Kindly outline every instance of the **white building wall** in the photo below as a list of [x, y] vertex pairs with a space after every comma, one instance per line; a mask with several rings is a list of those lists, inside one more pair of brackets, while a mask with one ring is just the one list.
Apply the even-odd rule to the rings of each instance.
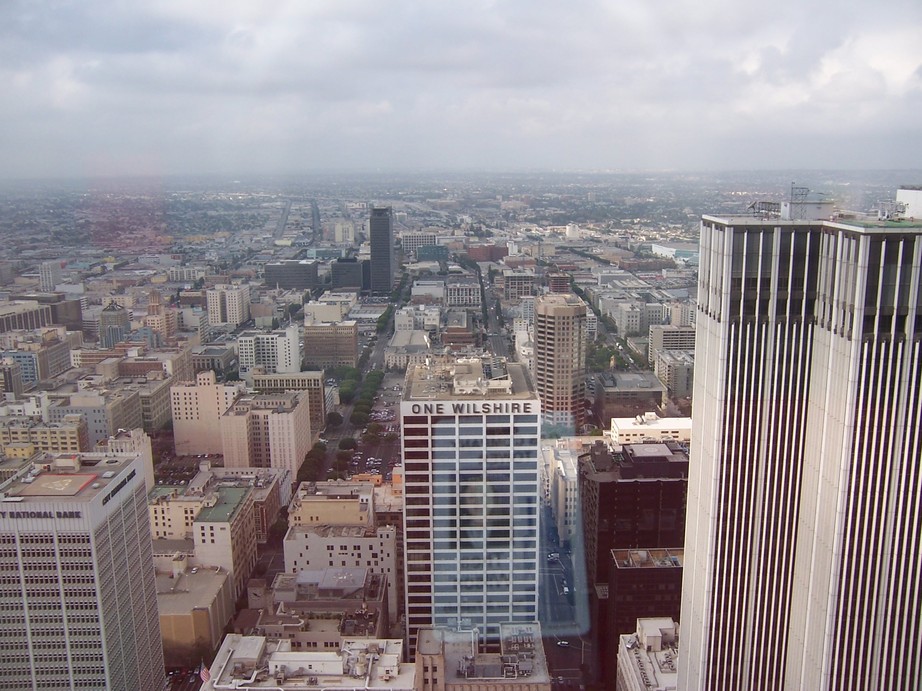
[[[464, 397], [461, 409], [453, 409], [451, 400], [425, 402], [402, 401], [401, 410], [405, 480], [405, 524], [406, 600], [412, 642], [417, 626], [452, 626], [477, 627], [485, 641], [497, 638], [500, 622], [537, 620], [539, 501], [539, 475], [540, 405], [533, 393], [528, 397], [500, 400], [518, 412], [494, 415], [474, 412], [489, 401]], [[417, 517], [417, 510], [432, 516], [431, 522]]]
[[162, 685], [164, 673], [144, 475], [139, 458], [124, 464], [124, 458], [111, 477], [105, 478], [100, 470], [56, 474], [58, 486], [81, 487], [76, 493], [18, 502], [9, 497], [0, 502], [0, 606], [4, 644], [0, 653], [0, 685], [4, 688], [57, 688], [156, 689]]
[[370, 569], [374, 573], [387, 574], [388, 584], [388, 606], [392, 622], [397, 618], [397, 588], [403, 586], [397, 582], [397, 534], [395, 526], [384, 526], [376, 529], [373, 535], [366, 534], [366, 530], [360, 527], [350, 528], [341, 527], [323, 528], [291, 528], [285, 538], [283, 544], [286, 573], [297, 573], [301, 570], [337, 567], [361, 567]]
[[187, 383], [171, 387], [171, 402], [175, 448], [177, 455], [219, 454], [223, 452], [220, 418], [244, 390], [244, 385], [239, 382], [232, 384], [217, 384], [214, 372], [208, 371], [197, 374], [195, 385]]

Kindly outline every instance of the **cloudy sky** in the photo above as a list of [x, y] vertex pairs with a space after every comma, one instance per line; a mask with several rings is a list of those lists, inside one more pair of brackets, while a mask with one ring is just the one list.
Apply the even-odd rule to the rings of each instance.
[[610, 170], [828, 168], [920, 168], [922, 163], [922, 1], [782, 0], [747, 4], [732, 0], [292, 0], [284, 3], [267, 0], [3, 0], [0, 9], [0, 177], [345, 170], [486, 169]]

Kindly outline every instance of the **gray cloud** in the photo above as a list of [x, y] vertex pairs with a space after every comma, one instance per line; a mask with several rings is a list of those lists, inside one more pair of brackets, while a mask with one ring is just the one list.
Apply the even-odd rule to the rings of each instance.
[[922, 7], [917, 2], [886, 0], [881, 4], [782, 1], [770, 9], [720, 0], [654, 2], [482, 0], [462, 3], [359, 0], [263, 3], [235, 0], [196, 2], [109, 3], [86, 0], [82, 2], [17, 2], [0, 4], [0, 117], [5, 129], [0, 145], [3, 176], [298, 170], [349, 168], [589, 168], [918, 167], [922, 146], [918, 108], [922, 95]]

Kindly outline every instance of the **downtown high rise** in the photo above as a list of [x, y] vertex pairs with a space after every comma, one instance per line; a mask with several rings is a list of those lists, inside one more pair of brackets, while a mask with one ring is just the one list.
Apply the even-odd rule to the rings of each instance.
[[832, 216], [825, 204], [790, 204], [756, 206], [757, 215], [702, 218], [694, 402], [681, 629], [679, 689], [912, 689], [922, 676], [922, 550], [920, 546], [922, 387], [922, 226], [918, 222]]
[[0, 485], [0, 688], [25, 690], [120, 689], [152, 690], [162, 688], [164, 669], [143, 459], [139, 454], [106, 453], [45, 455]]
[[541, 402], [544, 423], [572, 434], [582, 433], [586, 420], [586, 353], [587, 349], [586, 322], [587, 309], [585, 303], [574, 294], [560, 294], [550, 293], [538, 297], [535, 303], [535, 316], [533, 336], [534, 348], [534, 376], [537, 392]]
[[523, 366], [498, 360], [460, 359], [450, 365], [410, 367], [400, 407], [404, 464], [406, 608], [410, 646], [415, 651], [418, 629], [436, 626], [473, 631], [482, 645], [498, 647], [501, 623], [538, 621], [539, 474], [540, 406]]
[[383, 295], [389, 295], [393, 290], [396, 272], [396, 255], [394, 245], [393, 214], [391, 207], [372, 207], [369, 223], [370, 263], [370, 286], [372, 294]]

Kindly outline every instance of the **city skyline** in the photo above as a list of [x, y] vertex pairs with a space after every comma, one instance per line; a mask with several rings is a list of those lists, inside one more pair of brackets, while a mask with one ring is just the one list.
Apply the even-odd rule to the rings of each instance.
[[[161, 179], [162, 185], [10, 184], [0, 200], [0, 460], [18, 492], [36, 492], [33, 474], [59, 454], [132, 451], [143, 463], [166, 669], [181, 689], [196, 665], [219, 686], [250, 676], [244, 658], [275, 669], [253, 687], [301, 686], [323, 658], [327, 688], [358, 671], [344, 652], [360, 629], [380, 641], [404, 637], [403, 652], [423, 641], [415, 672], [416, 691], [464, 681], [428, 626], [461, 627], [469, 678], [489, 677], [505, 622], [516, 620], [513, 644], [536, 653], [535, 663], [508, 670], [549, 691], [585, 684], [591, 691], [611, 688], [614, 661], [644, 682], [673, 687], [682, 670], [709, 668], [731, 689], [738, 669], [762, 689], [800, 663], [804, 688], [823, 688], [810, 674], [870, 679], [888, 665], [916, 665], [919, 554], [912, 540], [919, 488], [913, 452], [901, 453], [900, 425], [919, 421], [918, 403], [910, 394], [919, 368], [899, 379], [919, 321], [922, 173], [890, 172], [874, 174], [592, 175], [317, 176]], [[397, 246], [403, 259], [383, 295], [337, 290], [337, 265], [371, 263]], [[586, 421], [578, 438], [559, 420], [542, 421], [542, 366]], [[290, 597], [309, 607], [317, 600], [364, 583], [345, 600], [348, 616], [301, 621]], [[857, 427], [867, 416], [870, 453], [843, 460], [827, 447], [848, 443], [847, 415]], [[690, 379], [668, 373], [693, 364], [697, 346], [705, 395], [695, 391], [696, 447], [690, 452]], [[229, 653], [220, 635], [238, 613], [249, 649], [265, 646], [266, 657]], [[309, 507], [326, 478], [331, 506], [345, 501], [365, 518], [358, 524]], [[736, 418], [722, 412], [721, 385], [739, 372], [750, 378], [728, 394], [726, 409], [751, 392]], [[845, 473], [871, 491], [843, 492], [848, 520], [829, 508]], [[861, 608], [828, 642], [821, 613]], [[731, 293], [741, 326], [708, 302], [720, 284]], [[751, 577], [762, 582], [730, 593], [731, 609], [701, 600]], [[724, 532], [713, 550], [706, 512], [715, 504], [737, 507], [714, 520]], [[409, 667], [383, 664], [395, 691], [409, 691]], [[694, 602], [679, 616], [680, 580], [687, 571]], [[844, 392], [851, 382], [880, 394], [860, 404]], [[373, 237], [372, 213], [387, 209], [383, 244]], [[843, 560], [825, 550], [847, 523]], [[846, 571], [854, 597], [825, 586]], [[693, 543], [686, 554], [681, 544], [687, 503]], [[873, 582], [888, 579], [893, 598], [877, 597]], [[845, 370], [860, 358], [872, 365], [849, 379]], [[881, 286], [878, 302], [861, 293], [862, 285]], [[739, 484], [708, 485], [723, 470]], [[696, 315], [709, 340], [694, 342]], [[880, 519], [867, 527], [861, 501]], [[890, 601], [902, 609], [888, 619], [880, 614]], [[817, 444], [815, 422], [822, 419], [827, 438]], [[548, 315], [555, 300], [576, 309]], [[750, 655], [760, 634], [771, 640]], [[725, 376], [723, 363], [745, 363]]]
[[4, 34], [0, 85], [8, 96], [0, 108], [6, 135], [0, 145], [1, 177], [147, 175], [338, 170], [490, 169], [637, 170], [808, 167], [909, 168], [922, 154], [919, 119], [922, 7], [903, 0], [853, 7], [847, 12], [824, 0], [800, 3], [788, 1], [763, 9], [686, 2], [668, 7], [586, 1], [575, 6], [483, 2], [472, 7], [421, 6], [404, 1], [381, 6], [364, 2], [256, 6], [241, 2], [187, 5], [169, 2], [115, 8], [99, 2], [6, 4], [0, 12]]

